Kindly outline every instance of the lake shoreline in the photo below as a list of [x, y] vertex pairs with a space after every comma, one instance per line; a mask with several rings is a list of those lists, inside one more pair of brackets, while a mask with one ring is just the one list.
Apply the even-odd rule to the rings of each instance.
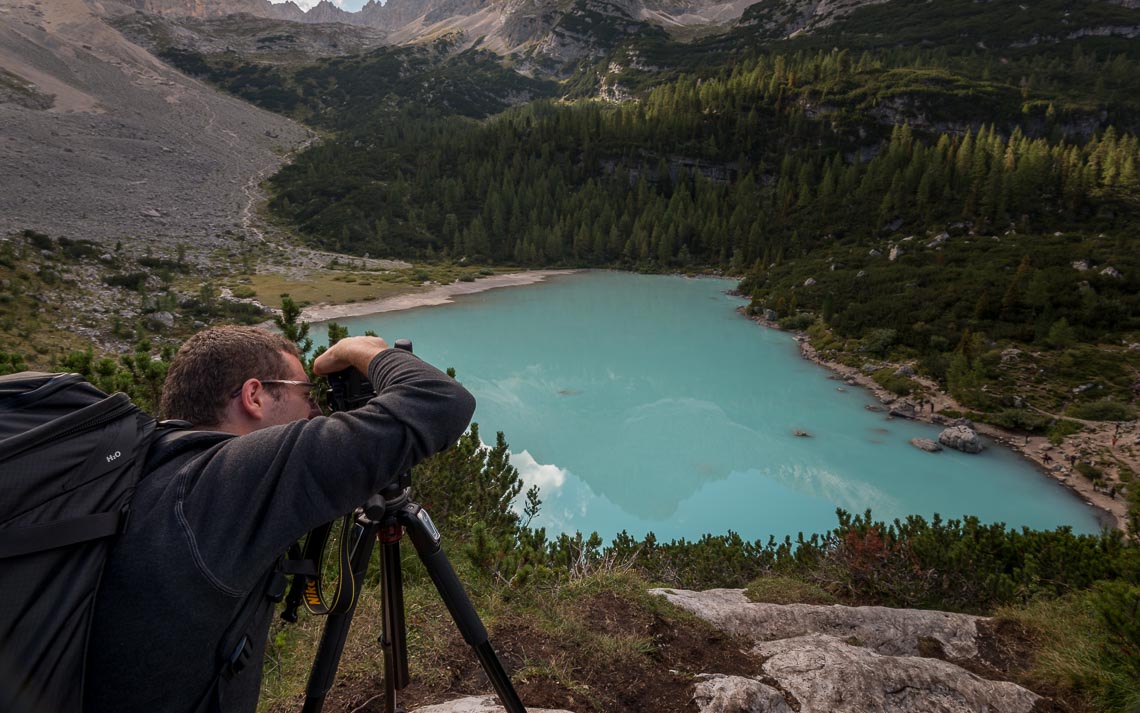
[[[1079, 459], [1096, 450], [1109, 447], [1113, 440], [1114, 424], [1108, 423], [1086, 424], [1086, 430], [1065, 438], [1061, 445], [1055, 446], [1044, 436], [1031, 436], [984, 423], [975, 423], [974, 431], [1031, 462], [1037, 470], [1065, 488], [1098, 511], [1098, 519], [1103, 526], [1126, 531], [1128, 506], [1123, 497], [1111, 495], [1096, 488], [1093, 483], [1068, 465], [1070, 457]], [[968, 411], [931, 380], [918, 376], [909, 377], [919, 382], [927, 389], [926, 401], [933, 404], [932, 411], [920, 411], [915, 403], [904, 397], [897, 397], [860, 370], [825, 358], [816, 351], [805, 333], [792, 333], [798, 347], [801, 357], [830, 371], [847, 384], [867, 388], [882, 404], [897, 407], [907, 405], [914, 407], [914, 414], [909, 419], [934, 425], [945, 425], [939, 412], [949, 409], [963, 413]], [[762, 327], [783, 331], [772, 321], [749, 315], [741, 307], [740, 312]], [[1130, 422], [1126, 436], [1134, 439], [1136, 423]]]
[[[1068, 466], [1070, 456], [1078, 458], [1110, 444], [1113, 434], [1112, 424], [1093, 424], [1083, 432], [1067, 437], [1060, 446], [1054, 446], [1043, 436], [1030, 436], [987, 424], [977, 422], [974, 429], [982, 436], [1028, 460], [1042, 473], [1094, 508], [1103, 526], [1126, 530], [1127, 503], [1123, 499], [1097, 489], [1092, 482]], [[356, 303], [311, 305], [303, 310], [301, 319], [307, 322], [320, 322], [453, 303], [456, 297], [501, 288], [539, 284], [552, 277], [583, 272], [578, 269], [520, 271], [480, 278], [472, 282], [456, 282], [422, 291]], [[911, 400], [895, 396], [859, 370], [825, 358], [816, 351], [805, 334], [793, 332], [801, 357], [830, 371], [845, 383], [867, 389], [884, 405], [898, 406], [915, 405]], [[939, 412], [949, 409], [964, 413], [965, 409], [931, 380], [915, 376], [927, 391], [927, 402], [933, 402], [933, 411], [920, 413], [916, 407], [910, 419], [938, 426], [945, 423]], [[760, 326], [781, 331], [777, 324], [761, 317], [747, 315], [743, 307], [739, 312]], [[1134, 438], [1135, 423], [1131, 423], [1126, 437]], [[1140, 473], [1140, 463], [1133, 469]]]
[[575, 269], [534, 270], [506, 273], [480, 278], [470, 282], [457, 281], [446, 285], [438, 285], [425, 291], [406, 293], [378, 299], [351, 303], [311, 305], [303, 309], [299, 319], [311, 323], [440, 305], [452, 303], [457, 296], [478, 293], [499, 288], [525, 286], [540, 283], [551, 277], [581, 272]]

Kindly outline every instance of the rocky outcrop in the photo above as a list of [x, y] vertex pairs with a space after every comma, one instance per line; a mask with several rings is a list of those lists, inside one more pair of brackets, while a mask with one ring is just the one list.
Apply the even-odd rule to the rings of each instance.
[[701, 680], [694, 686], [693, 699], [702, 713], [738, 713], [742, 711], [765, 713], [793, 713], [793, 710], [778, 690], [758, 680], [740, 676], [729, 676], [717, 674], [699, 676]]
[[844, 640], [857, 641], [864, 647], [883, 655], [896, 656], [917, 655], [921, 647], [935, 642], [946, 655], [955, 658], [970, 658], [977, 655], [976, 641], [978, 617], [964, 614], [870, 606], [856, 607], [797, 604], [782, 605], [750, 602], [740, 589], [713, 589], [701, 592], [670, 589], [653, 589], [652, 593], [663, 596], [673, 604], [687, 610], [727, 632], [757, 643], [821, 633]]
[[1030, 713], [1041, 699], [1037, 694], [1010, 682], [989, 680], [954, 663], [978, 658], [978, 624], [984, 618], [952, 613], [867, 607], [759, 604], [747, 600], [742, 590], [710, 590], [705, 592], [659, 589], [652, 591], [726, 631], [754, 643], [752, 651], [765, 661], [755, 676], [701, 675], [693, 690], [693, 699], [702, 713], [857, 713], [870, 710], [894, 713], [937, 711], [948, 713], [972, 713], [982, 711]]
[[943, 448], [940, 444], [932, 440], [923, 438], [911, 438], [910, 444], [921, 450], [932, 453], [942, 452]]
[[[468, 697], [447, 702], [414, 709], [413, 713], [501, 713], [504, 709], [495, 697]], [[572, 713], [562, 709], [549, 709], [529, 707], [526, 709], [531, 713]]]
[[974, 430], [964, 425], [956, 425], [943, 430], [940, 434], [938, 440], [944, 446], [967, 453], [980, 453], [984, 448], [980, 438]]
[[800, 713], [862, 713], [866, 711], [901, 713], [936, 711], [944, 713], [973, 713], [981, 711], [1000, 711], [1004, 713], [1030, 713], [1040, 697], [1015, 683], [987, 680], [956, 665], [942, 660], [909, 656], [886, 656], [828, 635], [812, 634], [806, 636], [766, 643], [756, 647], [756, 652], [765, 657], [764, 672], [780, 683], [780, 687], [798, 702]]

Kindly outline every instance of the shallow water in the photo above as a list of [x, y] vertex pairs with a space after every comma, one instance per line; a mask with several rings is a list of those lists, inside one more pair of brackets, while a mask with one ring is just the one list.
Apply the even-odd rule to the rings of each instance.
[[[339, 320], [357, 335], [370, 328], [387, 339], [412, 338], [418, 355], [442, 368], [450, 366], [479, 401], [475, 416], [485, 442], [503, 430], [523, 480], [540, 485], [543, 508], [535, 522], [552, 532], [597, 531], [607, 540], [624, 529], [637, 538], [652, 530], [660, 540], [734, 531], [749, 540], [823, 531], [836, 526], [836, 507], [889, 520], [911, 514], [955, 518], [967, 514], [1020, 527], [1049, 528], [1067, 524], [1082, 533], [1099, 531], [1095, 511], [1008, 450], [992, 446], [979, 455], [922, 452], [908, 444], [913, 437], [937, 438], [937, 427], [886, 418], [863, 407], [876, 402], [867, 392], [828, 378], [831, 373], [802, 359], [790, 335], [758, 327], [735, 311], [744, 301], [725, 294], [734, 281], [591, 272], [557, 277], [543, 284], [463, 296], [453, 305]], [[313, 325], [317, 343], [324, 343], [324, 325]]]

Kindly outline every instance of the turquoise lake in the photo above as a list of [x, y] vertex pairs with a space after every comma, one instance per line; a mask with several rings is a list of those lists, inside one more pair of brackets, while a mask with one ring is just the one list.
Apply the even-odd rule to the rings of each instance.
[[[1099, 532], [1096, 511], [1008, 450], [991, 446], [978, 455], [921, 452], [908, 443], [913, 437], [937, 438], [938, 428], [870, 412], [863, 407], [876, 401], [869, 393], [828, 378], [831, 373], [802, 359], [790, 335], [758, 326], [735, 311], [745, 301], [727, 294], [735, 281], [602, 272], [560, 275], [538, 285], [499, 289], [459, 297], [454, 304], [336, 320], [358, 335], [370, 328], [388, 340], [411, 338], [417, 354], [441, 368], [451, 367], [479, 402], [475, 416], [485, 443], [502, 430], [524, 482], [539, 485], [543, 507], [535, 523], [551, 532], [596, 531], [607, 541], [622, 529], [639, 538], [650, 531], [663, 540], [734, 531], [749, 540], [826, 531], [836, 525], [836, 507], [859, 513], [870, 507], [876, 519], [939, 514], [948, 519], [972, 513], [985, 522], [1049, 529], [1065, 524], [1080, 532]], [[326, 343], [323, 324], [312, 327], [316, 343]], [[813, 435], [796, 438], [797, 428]]]

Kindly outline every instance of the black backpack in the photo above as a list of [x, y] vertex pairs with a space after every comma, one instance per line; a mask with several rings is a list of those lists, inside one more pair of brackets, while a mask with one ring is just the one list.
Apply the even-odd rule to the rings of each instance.
[[[126, 528], [130, 500], [148, 462], [158, 462], [203, 442], [217, 442], [207, 434], [186, 430], [191, 424], [179, 421], [156, 422], [121, 393], [108, 396], [78, 375], [24, 372], [0, 377], [0, 597], [0, 713], [76, 713], [82, 709], [88, 638], [96, 595], [105, 562], [117, 535]], [[282, 559], [266, 576], [262, 596], [249, 599], [219, 642], [216, 677], [194, 709], [197, 713], [219, 713], [228, 687], [252, 659], [253, 633], [285, 595], [288, 575], [295, 575], [293, 590], [300, 592], [319, 575], [317, 561]], [[292, 602], [288, 619], [295, 622], [297, 602]]]
[[124, 528], [129, 504], [157, 423], [121, 393], [109, 396], [74, 374], [22, 373], [0, 377], [0, 581], [5, 605], [0, 608], [0, 711], [15, 713], [79, 711], [81, 707], [87, 641], [96, 590], [113, 537]]

